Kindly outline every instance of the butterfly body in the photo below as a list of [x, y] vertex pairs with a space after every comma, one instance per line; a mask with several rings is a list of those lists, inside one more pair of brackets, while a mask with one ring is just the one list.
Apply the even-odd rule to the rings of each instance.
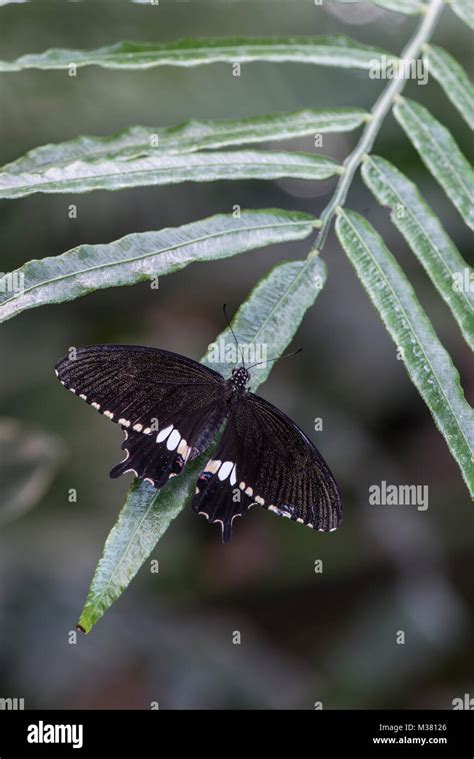
[[321, 531], [331, 531], [338, 526], [341, 516], [340, 496], [334, 478], [318, 451], [302, 430], [279, 410], [249, 390], [250, 372], [244, 365], [234, 368], [229, 379], [195, 361], [171, 352], [139, 346], [101, 345], [81, 349], [57, 363], [56, 372], [61, 383], [123, 429], [125, 459], [111, 470], [111, 478], [130, 472], [159, 489], [171, 478], [181, 474], [187, 463], [202, 454], [222, 430], [216, 449], [198, 478], [192, 505], [195, 511], [220, 524], [224, 542], [230, 540], [234, 518], [245, 514], [251, 506], [258, 504], [276, 513]]

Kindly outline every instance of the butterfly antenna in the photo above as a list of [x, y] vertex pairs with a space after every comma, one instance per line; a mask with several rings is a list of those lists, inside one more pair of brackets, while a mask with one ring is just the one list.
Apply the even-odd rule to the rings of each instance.
[[[238, 353], [240, 352], [240, 346], [230, 322], [229, 318], [227, 314], [227, 304], [223, 304], [223, 310], [226, 321], [229, 328], [236, 344]], [[243, 358], [243, 354], [242, 357], [242, 363], [245, 368], [245, 364]]]
[[246, 368], [250, 369], [261, 364], [263, 364], [275, 361], [281, 359], [294, 356], [302, 351], [302, 350], [301, 346], [300, 348], [294, 351], [287, 354], [286, 354], [262, 361], [256, 363]]

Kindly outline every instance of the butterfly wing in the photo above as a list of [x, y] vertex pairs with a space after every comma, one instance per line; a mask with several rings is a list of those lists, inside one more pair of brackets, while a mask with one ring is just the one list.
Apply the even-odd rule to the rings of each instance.
[[224, 543], [231, 538], [232, 524], [234, 517], [244, 515], [250, 506], [257, 503], [279, 515], [286, 517], [321, 531], [332, 531], [339, 525], [341, 517], [341, 501], [337, 485], [332, 474], [318, 450], [301, 429], [281, 411], [258, 396], [248, 392], [231, 410], [226, 428], [213, 458], [199, 477], [193, 504], [194, 510], [205, 515], [212, 522], [221, 522]]
[[194, 458], [207, 448], [226, 415], [226, 382], [220, 374], [188, 358], [166, 351], [138, 346], [99, 345], [79, 349], [62, 359], [56, 366], [56, 373], [63, 385], [124, 429], [126, 458], [110, 472], [112, 477], [118, 477], [128, 471], [134, 472], [137, 477], [148, 480], [158, 488], [165, 484], [168, 478], [181, 472], [187, 460]]

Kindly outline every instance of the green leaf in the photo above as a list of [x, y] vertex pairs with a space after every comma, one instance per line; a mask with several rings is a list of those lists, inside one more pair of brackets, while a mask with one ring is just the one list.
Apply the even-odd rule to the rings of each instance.
[[455, 58], [441, 47], [430, 45], [426, 45], [423, 56], [429, 72], [439, 83], [448, 97], [464, 118], [470, 127], [474, 130], [474, 88], [465, 71]]
[[456, 15], [467, 25], [472, 29], [474, 29], [474, 6], [472, 0], [448, 0], [448, 1]]
[[336, 67], [369, 69], [373, 63], [373, 59], [387, 54], [385, 51], [356, 42], [345, 36], [303, 36], [299, 37], [232, 37], [201, 39], [182, 39], [167, 43], [121, 42], [94, 50], [51, 49], [43, 53], [25, 55], [12, 62], [0, 61], [0, 71], [6, 72], [27, 69], [69, 69], [73, 64], [76, 68], [90, 65], [95, 65], [107, 68], [144, 69], [160, 65], [191, 66], [221, 62], [232, 64], [256, 61], [309, 63]]
[[465, 399], [458, 373], [449, 355], [440, 342], [409, 281], [379, 235], [367, 221], [354, 212], [340, 209], [336, 225], [337, 235], [370, 298], [377, 309], [388, 331], [401, 353], [410, 378], [422, 396], [459, 466], [471, 494], [474, 499], [474, 412]]
[[[285, 262], [277, 265], [266, 277], [259, 282], [243, 305], [239, 309], [231, 323], [241, 345], [266, 345], [268, 357], [279, 357], [293, 338], [307, 310], [313, 303], [326, 281], [326, 268], [324, 262], [313, 253], [306, 261]], [[253, 392], [267, 379], [273, 367], [273, 363], [265, 362], [253, 368], [250, 386]], [[216, 362], [212, 353], [208, 352], [207, 356], [203, 358], [203, 363], [225, 375], [230, 377], [232, 366], [225, 362]], [[232, 343], [233, 339], [230, 330], [226, 329], [218, 339], [225, 343]]]
[[474, 230], [474, 172], [450, 133], [442, 124], [433, 117], [427, 109], [414, 101], [399, 97], [394, 107], [394, 114], [421, 157], [423, 161], [462, 216], [465, 222], [470, 228]]
[[464, 285], [474, 275], [446, 233], [437, 217], [426, 203], [414, 184], [391, 164], [385, 160], [376, 156], [368, 156], [363, 163], [362, 174], [364, 180], [379, 202], [391, 209], [391, 220], [400, 231], [423, 266], [440, 294], [451, 309], [470, 347], [474, 350], [474, 292]]
[[[80, 628], [88, 632], [127, 587], [172, 521], [182, 510], [193, 493], [196, 480], [209, 456], [206, 452], [198, 460], [187, 466], [183, 474], [175, 478], [158, 492], [148, 484], [135, 480], [129, 491], [124, 507], [104, 546], [103, 555], [97, 567], [79, 623]], [[233, 327], [242, 345], [265, 344], [269, 356], [280, 356], [292, 339], [306, 311], [312, 304], [325, 282], [326, 272], [323, 262], [316, 256], [304, 261], [286, 262], [278, 265], [256, 287], [238, 311], [233, 321]], [[267, 378], [272, 367], [268, 363], [252, 370], [252, 390]], [[203, 360], [205, 364], [229, 374], [229, 366], [210, 361], [214, 353], [210, 350]], [[227, 328], [216, 341], [226, 344], [234, 340]]]
[[63, 169], [68, 164], [78, 161], [84, 162], [104, 160], [114, 161], [155, 155], [157, 151], [171, 153], [187, 153], [206, 149], [294, 138], [317, 133], [343, 132], [355, 129], [366, 121], [369, 114], [361, 109], [338, 109], [327, 111], [306, 109], [290, 113], [276, 113], [235, 120], [188, 121], [176, 126], [155, 128], [136, 126], [108, 137], [96, 137], [82, 136], [63, 143], [46, 145], [31, 150], [26, 155], [3, 167], [2, 172], [9, 174], [40, 173], [50, 169]]
[[228, 257], [256, 248], [285, 241], [307, 237], [318, 223], [312, 217], [303, 213], [268, 209], [257, 211], [243, 211], [239, 219], [229, 215], [219, 215], [178, 227], [128, 235], [111, 243], [98, 245], [81, 245], [55, 257], [29, 261], [19, 269], [0, 278], [0, 323], [27, 309], [46, 304], [69, 301], [101, 288], [134, 284], [139, 281], [168, 274], [181, 269], [191, 263]]
[[[148, 483], [135, 480], [128, 492], [125, 504], [114, 527], [107, 538], [103, 553], [93, 578], [84, 608], [77, 627], [87, 633], [121, 594], [153, 549], [156, 541], [166, 530], [181, 510], [180, 504], [182, 499], [188, 497], [192, 484], [183, 476], [172, 480], [168, 484], [167, 498], [162, 508], [157, 507], [157, 491]], [[193, 468], [197, 467], [194, 461]]]
[[326, 179], [342, 172], [342, 167], [334, 160], [317, 154], [262, 150], [246, 150], [242, 151], [207, 151], [184, 154], [173, 154], [157, 151], [145, 157], [118, 159], [104, 159], [92, 162], [74, 161], [63, 166], [49, 168], [38, 174], [0, 174], [0, 198], [17, 198], [37, 192], [53, 193], [64, 192], [80, 193], [98, 189], [115, 190], [139, 186], [174, 184], [188, 181], [201, 182], [221, 180], [264, 179], [275, 179], [285, 177], [312, 180]]

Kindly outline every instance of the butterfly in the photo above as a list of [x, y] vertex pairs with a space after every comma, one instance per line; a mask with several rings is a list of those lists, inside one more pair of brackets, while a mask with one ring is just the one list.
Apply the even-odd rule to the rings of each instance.
[[221, 524], [223, 542], [230, 541], [234, 519], [245, 514], [252, 505], [258, 504], [275, 513], [320, 531], [333, 531], [338, 527], [341, 517], [341, 499], [334, 477], [318, 450], [301, 429], [280, 410], [249, 390], [250, 372], [244, 365], [234, 368], [228, 380], [214, 370], [184, 356], [164, 350], [134, 345], [95, 345], [74, 350], [56, 364], [56, 375], [64, 386], [123, 429], [125, 459], [111, 470], [110, 477], [115, 478], [129, 472], [160, 490], [170, 478], [181, 474], [187, 463], [195, 459], [208, 448], [222, 427], [223, 431], [212, 456], [197, 479], [192, 508], [211, 522]]

